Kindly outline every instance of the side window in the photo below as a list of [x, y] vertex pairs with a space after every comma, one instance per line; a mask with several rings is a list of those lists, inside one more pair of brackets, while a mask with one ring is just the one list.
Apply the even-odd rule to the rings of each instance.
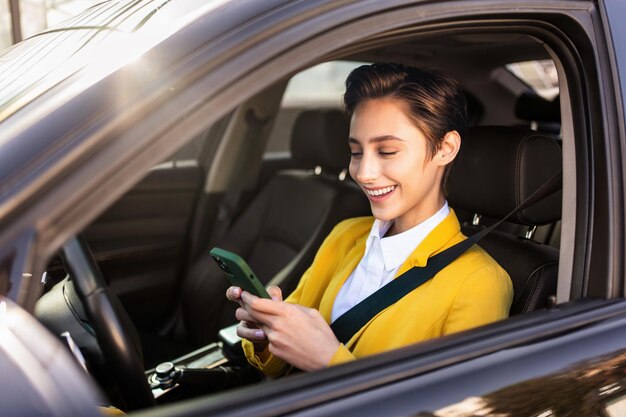
[[533, 61], [516, 62], [506, 65], [506, 69], [512, 73], [529, 87], [537, 94], [547, 100], [552, 100], [559, 95], [559, 91], [558, 78], [556, 66], [552, 60], [537, 60]]
[[297, 116], [305, 109], [318, 108], [340, 108], [342, 95], [345, 89], [344, 83], [347, 76], [354, 68], [364, 64], [363, 62], [349, 61], [331, 61], [314, 66], [303, 71], [292, 77], [288, 84], [281, 103], [281, 108], [277, 118], [266, 149], [266, 154], [288, 154], [292, 129]]
[[515, 124], [535, 130], [559, 140], [561, 139], [561, 114], [559, 92], [559, 81], [556, 66], [550, 58], [541, 60], [523, 61], [510, 63], [499, 68], [493, 73], [494, 78], [509, 91], [516, 96], [513, 115], [516, 119]]

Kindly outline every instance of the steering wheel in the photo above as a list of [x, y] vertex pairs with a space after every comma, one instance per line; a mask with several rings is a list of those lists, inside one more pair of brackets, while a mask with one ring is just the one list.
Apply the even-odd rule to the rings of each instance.
[[66, 243], [62, 249], [70, 275], [73, 279], [76, 292], [83, 304], [87, 315], [95, 331], [98, 342], [106, 361], [112, 372], [128, 409], [132, 410], [154, 406], [155, 402], [146, 377], [142, 359], [141, 346], [134, 326], [118, 298], [107, 287], [93, 256], [86, 243], [82, 237], [75, 237]]

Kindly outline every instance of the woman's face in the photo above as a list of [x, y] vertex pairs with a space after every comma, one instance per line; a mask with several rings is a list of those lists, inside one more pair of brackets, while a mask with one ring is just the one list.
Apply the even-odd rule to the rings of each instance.
[[405, 231], [427, 219], [439, 210], [445, 201], [440, 185], [447, 159], [445, 153], [450, 147], [444, 146], [431, 159], [427, 152], [427, 140], [423, 132], [413, 124], [406, 114], [405, 104], [397, 99], [369, 99], [358, 104], [352, 116], [349, 142], [351, 150], [350, 174], [363, 190], [370, 201], [372, 212], [377, 219], [389, 221], [394, 219], [393, 234]]

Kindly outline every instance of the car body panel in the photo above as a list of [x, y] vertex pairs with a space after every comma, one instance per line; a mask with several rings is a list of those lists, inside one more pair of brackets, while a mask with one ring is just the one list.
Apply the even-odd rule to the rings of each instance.
[[605, 355], [620, 356], [626, 338], [614, 328], [624, 326], [623, 302], [606, 302], [598, 300], [586, 300], [585, 302], [569, 304], [550, 312], [539, 312], [413, 346], [321, 371], [311, 375], [298, 375], [268, 384], [231, 392], [190, 404], [169, 406], [139, 414], [161, 416], [182, 414], [187, 416], [204, 415], [242, 416], [257, 413], [261, 415], [335, 415], [348, 412], [360, 415], [415, 415], [420, 412], [432, 412], [470, 397], [486, 396], [501, 388], [508, 387], [577, 365], [582, 361]]
[[[613, 75], [613, 84], [605, 89], [613, 93], [614, 99], [613, 111], [607, 114], [611, 123], [615, 126], [610, 143], [610, 152], [612, 158], [623, 161], [626, 156], [626, 151], [623, 146], [626, 135], [626, 55], [623, 44], [626, 35], [623, 25], [617, 22], [619, 14], [626, 13], [626, 9], [623, 2], [611, 0], [605, 0], [600, 2], [602, 9], [602, 17], [605, 23], [604, 28], [610, 47], [604, 65], [611, 65], [611, 71]], [[621, 269], [616, 270], [616, 281], [612, 284], [616, 289], [615, 293], [625, 297], [624, 277], [626, 273], [622, 264]], [[614, 189], [619, 189], [626, 178], [626, 173], [623, 168], [620, 170], [616, 170], [611, 177], [611, 183]], [[623, 243], [626, 239], [625, 225], [614, 224], [613, 228], [617, 236], [616, 240]], [[624, 209], [623, 193], [622, 200], [617, 202]], [[615, 216], [623, 217], [619, 210]]]

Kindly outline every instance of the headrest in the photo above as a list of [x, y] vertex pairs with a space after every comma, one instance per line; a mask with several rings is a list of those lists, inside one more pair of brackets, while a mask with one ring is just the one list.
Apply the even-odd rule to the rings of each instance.
[[525, 92], [516, 100], [515, 107], [515, 114], [518, 118], [529, 121], [544, 122], [549, 122], [560, 123], [561, 119], [559, 96], [555, 97], [551, 102], [533, 92]]
[[[448, 200], [451, 206], [496, 219], [502, 218], [510, 212], [563, 168], [560, 146], [555, 140], [528, 129], [509, 127], [482, 126], [470, 128], [467, 137], [462, 139], [461, 148], [451, 171], [448, 184]], [[524, 225], [540, 225], [557, 221], [561, 216], [561, 193], [560, 191], [514, 215], [509, 221]]]
[[320, 166], [324, 169], [338, 172], [349, 166], [350, 152], [348, 143], [349, 129], [349, 121], [347, 117], [340, 109], [320, 109], [318, 110], [305, 110], [298, 115], [293, 128], [291, 140], [291, 151], [293, 159], [305, 164], [313, 166]]

